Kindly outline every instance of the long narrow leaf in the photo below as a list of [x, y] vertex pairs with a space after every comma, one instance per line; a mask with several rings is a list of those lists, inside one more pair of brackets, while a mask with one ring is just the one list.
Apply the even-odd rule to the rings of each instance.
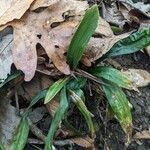
[[70, 91], [71, 93], [71, 97], [74, 102], [84, 117], [86, 121], [92, 137], [96, 136], [95, 135], [95, 131], [94, 126], [92, 120], [91, 113], [87, 108], [83, 101], [78, 95], [75, 91]]
[[124, 93], [118, 86], [114, 84], [110, 84], [110, 86], [107, 86], [103, 85], [103, 89], [106, 95], [108, 101], [114, 113], [114, 114], [120, 123], [123, 129], [128, 136], [129, 137], [131, 136], [132, 130], [132, 118], [129, 106], [128, 101], [125, 94]]
[[68, 103], [67, 97], [66, 94], [66, 87], [65, 87], [61, 90], [60, 97], [60, 104], [58, 108], [59, 109], [57, 109], [52, 121], [49, 131], [47, 136], [46, 143], [44, 150], [52, 150], [52, 144], [54, 136], [55, 133], [57, 128], [58, 128], [59, 124], [63, 118], [65, 113], [67, 109], [69, 104]]
[[14, 79], [22, 75], [22, 72], [21, 71], [17, 71], [15, 72], [7, 77], [7, 78], [4, 82], [0, 83], [0, 89], [2, 87], [9, 82]]
[[44, 104], [45, 104], [51, 101], [56, 95], [63, 87], [67, 82], [69, 78], [63, 78], [65, 79], [61, 79], [57, 81], [51, 86], [50, 87], [48, 90], [48, 91], [45, 98]]
[[75, 69], [79, 62], [82, 56], [89, 41], [97, 26], [99, 17], [99, 14], [97, 5], [95, 5], [88, 9], [87, 11], [77, 30], [74, 35], [71, 41], [71, 43], [68, 50], [67, 56], [67, 60], [71, 68], [71, 69]]
[[68, 82], [66, 86], [67, 89], [72, 90], [77, 90], [83, 88], [86, 84], [87, 79], [84, 77], [78, 77], [76, 78], [71, 78]]
[[117, 56], [120, 55], [133, 53], [140, 50], [140, 49], [145, 48], [145, 47], [150, 45], [150, 28], [145, 28], [147, 29], [143, 29], [132, 34], [126, 38], [119, 41], [113, 46], [109, 52], [105, 54], [104, 58], [109, 57]]
[[131, 89], [131, 82], [126, 75], [122, 73], [118, 70], [114, 68], [110, 67], [100, 66], [102, 67], [94, 67], [90, 69], [90, 73], [96, 76], [97, 77], [106, 79], [112, 82], [117, 84], [119, 86], [127, 89]]
[[44, 90], [43, 90], [37, 93], [37, 95], [35, 95], [32, 99], [31, 103], [30, 104], [26, 110], [23, 115], [24, 116], [28, 114], [31, 108], [32, 107], [38, 102], [40, 101], [38, 100], [44, 99], [48, 90], [46, 89]]
[[23, 150], [26, 144], [28, 136], [29, 130], [29, 124], [26, 116], [24, 116], [21, 120], [18, 127], [17, 128], [11, 144], [10, 149], [11, 150]]

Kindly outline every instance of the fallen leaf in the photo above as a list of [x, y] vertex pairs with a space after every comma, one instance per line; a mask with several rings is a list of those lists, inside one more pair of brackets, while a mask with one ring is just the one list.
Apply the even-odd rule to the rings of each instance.
[[150, 46], [147, 46], [145, 49], [148, 55], [150, 56]]
[[58, 2], [60, 0], [38, 0], [34, 1], [35, 2], [31, 5], [30, 9], [33, 10], [34, 10], [41, 7], [47, 7], [54, 4]]
[[17, 126], [20, 119], [16, 114], [16, 110], [15, 107], [14, 107], [9, 104], [10, 101], [7, 97], [6, 99], [6, 95], [4, 96], [1, 92], [0, 100], [1, 98], [0, 103], [0, 141], [2, 142], [9, 147], [11, 140], [13, 136], [13, 134]]
[[132, 82], [133, 87], [137, 88], [135, 87], [141, 87], [146, 86], [150, 84], [150, 73], [144, 70], [138, 69], [129, 69], [125, 71], [121, 71], [124, 73], [125, 73]]
[[1, 0], [0, 3], [0, 26], [6, 24], [6, 23], [11, 21], [15, 19], [20, 19], [26, 11], [30, 6], [31, 4], [34, 0], [9, 0], [5, 1], [7, 0]]
[[[66, 19], [63, 16], [63, 14], [71, 11], [71, 12], [75, 12], [75, 16], [80, 14], [81, 13], [80, 19], [81, 19], [84, 12], [88, 7], [88, 6], [87, 2], [76, 1], [68, 0], [61, 0], [57, 5], [45, 10], [40, 13], [36, 13], [31, 11], [27, 12], [23, 17], [23, 18], [18, 21], [14, 21], [6, 25], [8, 25], [13, 26], [14, 30], [14, 37], [12, 50], [14, 62], [16, 68], [23, 71], [25, 75], [25, 79], [26, 81], [30, 81], [33, 77], [35, 73], [37, 62], [36, 44], [39, 43], [45, 50], [50, 59], [52, 60], [54, 64], [59, 70], [65, 74], [70, 74], [70, 70], [63, 55], [65, 52], [70, 41], [71, 36], [79, 22], [79, 20], [74, 21], [62, 22]], [[59, 21], [60, 26], [53, 27], [54, 23], [58, 23]]]
[[146, 139], [150, 140], [150, 130], [144, 130], [141, 132], [137, 132], [134, 136], [135, 139]]
[[89, 137], [87, 136], [85, 137], [81, 138], [83, 137], [72, 138], [70, 139], [71, 141], [79, 146], [86, 148], [93, 148], [94, 150], [94, 145], [93, 140]]
[[144, 4], [144, 2], [140, 2], [134, 3], [132, 1], [128, 0], [119, 0], [119, 2], [125, 6], [129, 13], [134, 13], [135, 11], [135, 16], [136, 14], [138, 18], [138, 15], [142, 14], [146, 17], [150, 19], [150, 5], [148, 4]]
[[13, 36], [12, 34], [7, 34], [9, 35], [4, 36], [0, 42], [0, 81], [4, 80], [6, 79], [8, 74], [9, 74], [11, 70], [11, 66], [13, 62], [12, 51], [11, 51]]

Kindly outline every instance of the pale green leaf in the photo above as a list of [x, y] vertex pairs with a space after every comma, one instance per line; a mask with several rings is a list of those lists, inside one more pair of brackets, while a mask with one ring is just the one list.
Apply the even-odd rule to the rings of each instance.
[[51, 86], [49, 88], [45, 98], [44, 104], [45, 104], [51, 101], [56, 95], [63, 87], [63, 85], [64, 87], [67, 82], [69, 78], [63, 78], [65, 79], [61, 79], [57, 81]]
[[92, 117], [92, 115], [90, 111], [89, 111], [81, 98], [82, 97], [79, 97], [78, 93], [77, 95], [75, 91], [71, 91], [70, 89], [71, 95], [71, 97], [73, 101], [76, 105], [77, 107], [84, 117], [86, 121], [91, 134], [91, 137], [94, 137], [95, 135], [95, 129], [93, 123], [91, 115]]
[[26, 144], [29, 132], [29, 124], [26, 116], [22, 117], [22, 118], [15, 132], [15, 136], [14, 134], [10, 148], [10, 150], [24, 150], [24, 148]]

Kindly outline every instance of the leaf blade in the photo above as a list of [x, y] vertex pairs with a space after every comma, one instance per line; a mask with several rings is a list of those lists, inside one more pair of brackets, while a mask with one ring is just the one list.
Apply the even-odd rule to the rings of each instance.
[[62, 120], [63, 116], [67, 109], [69, 104], [68, 103], [67, 97], [66, 94], [66, 87], [65, 87], [61, 90], [60, 97], [60, 104], [58, 108], [59, 109], [57, 109], [52, 121], [48, 134], [46, 140], [46, 142], [44, 150], [52, 150], [52, 144], [54, 135], [56, 130], [59, 125], [60, 121]]
[[114, 68], [105, 66], [100, 66], [102, 67], [94, 67], [90, 69], [90, 73], [96, 76], [96, 77], [103, 78], [112, 82], [116, 84], [121, 87], [128, 89], [131, 89], [131, 82], [125, 74]]
[[106, 96], [107, 99], [116, 117], [120, 123], [120, 124], [127, 135], [129, 139], [130, 135], [131, 137], [132, 131], [132, 118], [129, 106], [128, 101], [125, 94], [124, 93], [118, 86], [114, 84], [110, 84], [110, 86], [107, 86], [103, 85], [103, 91], [105, 92]]
[[51, 101], [56, 95], [63, 87], [67, 82], [69, 78], [63, 78], [65, 79], [61, 79], [57, 81], [51, 86], [49, 88], [45, 98], [44, 103], [45, 104]]
[[95, 134], [95, 130], [92, 119], [91, 114], [91, 113], [87, 108], [83, 101], [85, 101], [81, 99], [77, 93], [76, 95], [76, 91], [71, 91], [70, 89], [71, 95], [71, 97], [73, 101], [76, 105], [77, 107], [80, 111], [84, 117], [86, 121], [90, 132], [92, 137], [94, 138]]
[[110, 51], [105, 54], [103, 58], [105, 58], [117, 56], [125, 54], [128, 54], [136, 52], [143, 48], [145, 48], [145, 47], [150, 45], [150, 28], [146, 28], [144, 29], [143, 29], [132, 34], [126, 38], [119, 41], [112, 47]]
[[72, 69], [75, 69], [79, 62], [89, 41], [96, 28], [97, 27], [99, 14], [97, 5], [95, 5], [86, 11], [85, 15], [79, 26], [72, 39], [68, 50], [67, 56], [67, 60], [69, 64]]
[[11, 144], [10, 149], [11, 150], [18, 150], [16, 149], [20, 150], [23, 150], [26, 144], [28, 136], [29, 130], [29, 124], [27, 118], [27, 116], [24, 116], [21, 120], [17, 128]]

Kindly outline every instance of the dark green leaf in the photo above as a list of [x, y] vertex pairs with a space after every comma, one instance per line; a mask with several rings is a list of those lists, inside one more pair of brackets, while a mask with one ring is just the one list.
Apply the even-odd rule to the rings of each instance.
[[7, 78], [4, 82], [0, 83], [0, 88], [12, 80], [22, 75], [22, 72], [21, 71], [17, 71], [15, 72], [7, 77]]
[[80, 111], [84, 117], [86, 121], [92, 137], [96, 136], [95, 135], [95, 129], [92, 121], [91, 112], [89, 111], [81, 98], [81, 97], [78, 96], [75, 91], [70, 91], [71, 93], [71, 97], [73, 101], [76, 105], [77, 107]]
[[52, 122], [46, 139], [46, 144], [44, 150], [52, 150], [52, 144], [54, 136], [55, 133], [57, 128], [58, 128], [59, 124], [63, 118], [65, 113], [67, 109], [69, 104], [68, 105], [68, 101], [66, 95], [66, 87], [65, 87], [61, 90], [60, 97], [60, 104], [57, 110], [56, 111], [56, 112], [52, 120]]
[[100, 66], [102, 67], [92, 67], [94, 68], [90, 69], [90, 73], [96, 76], [96, 77], [103, 78], [117, 84], [119, 86], [124, 88], [131, 89], [131, 82], [126, 75], [122, 73], [118, 70], [114, 68], [110, 67]]
[[45, 104], [51, 101], [56, 95], [63, 87], [67, 82], [69, 78], [63, 78], [65, 79], [61, 79], [57, 81], [51, 86], [49, 88], [45, 98], [44, 104]]
[[78, 77], [76, 78], [71, 78], [68, 82], [66, 86], [68, 90], [69, 89], [74, 90], [83, 88], [85, 86], [87, 79], [84, 77]]
[[113, 46], [109, 52], [104, 55], [104, 58], [116, 56], [120, 55], [133, 53], [140, 50], [141, 49], [145, 48], [145, 47], [150, 45], [150, 28], [145, 28], [147, 29], [143, 29], [132, 34], [126, 38], [119, 41]]
[[31, 108], [32, 107], [40, 100], [44, 98], [45, 98], [46, 94], [48, 90], [47, 89], [43, 90], [37, 93], [38, 94], [33, 97], [31, 102], [29, 106], [26, 110], [23, 115], [24, 116], [28, 114]]
[[71, 41], [71, 43], [68, 50], [67, 56], [67, 60], [71, 68], [71, 69], [75, 69], [77, 66], [82, 56], [89, 41], [97, 26], [99, 17], [99, 14], [97, 5], [93, 5], [90, 9], [87, 10], [83, 19], [80, 24]]
[[29, 124], [26, 116], [22, 118], [17, 128], [11, 144], [10, 149], [11, 150], [24, 150], [24, 148], [26, 144], [28, 136], [29, 130]]
[[131, 136], [132, 132], [132, 118], [129, 105], [126, 96], [122, 90], [122, 89], [117, 86], [118, 85], [113, 84], [113, 87], [111, 82], [110, 86], [107, 86], [103, 85], [103, 89], [106, 95], [108, 101], [116, 117], [120, 123], [123, 129], [128, 136], [129, 137]]

